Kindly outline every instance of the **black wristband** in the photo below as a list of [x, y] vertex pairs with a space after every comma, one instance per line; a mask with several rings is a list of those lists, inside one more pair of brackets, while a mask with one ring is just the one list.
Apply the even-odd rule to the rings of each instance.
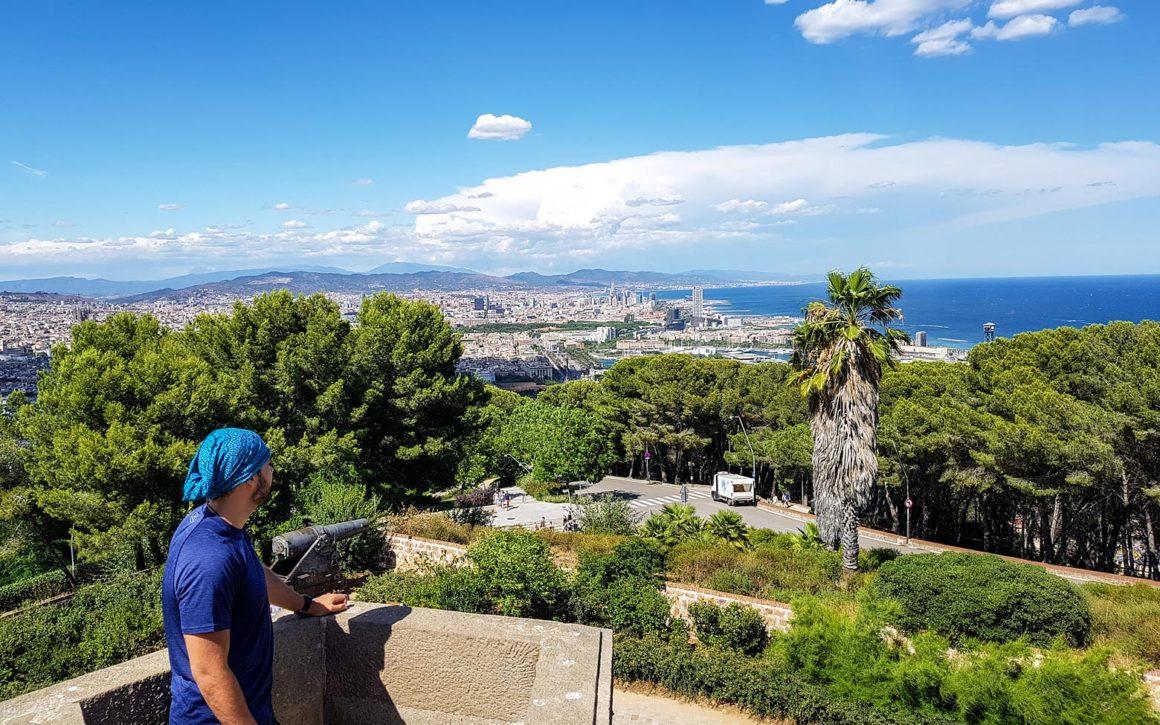
[[310, 616], [310, 609], [313, 602], [313, 598], [307, 595], [303, 595], [304, 599], [304, 602], [301, 608], [294, 613], [304, 617]]

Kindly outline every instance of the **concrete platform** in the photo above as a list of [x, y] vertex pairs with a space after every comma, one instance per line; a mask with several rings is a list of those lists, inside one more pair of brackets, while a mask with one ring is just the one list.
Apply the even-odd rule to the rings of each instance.
[[[612, 715], [611, 632], [603, 629], [546, 621], [359, 603], [351, 610], [335, 617], [303, 619], [288, 614], [275, 621], [275, 711], [282, 725], [312, 725], [356, 723], [481, 724], [515, 723], [609, 724]], [[169, 663], [164, 650], [0, 703], [0, 725], [31, 723], [150, 725], [168, 723]]]

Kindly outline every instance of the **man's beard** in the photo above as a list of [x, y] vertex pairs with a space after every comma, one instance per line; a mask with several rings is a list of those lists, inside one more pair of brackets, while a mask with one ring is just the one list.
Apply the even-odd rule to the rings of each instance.
[[251, 497], [252, 502], [259, 506], [266, 502], [270, 498], [272, 491], [272, 481], [268, 487], [267, 485], [264, 489], [260, 478], [258, 484], [258, 485]]

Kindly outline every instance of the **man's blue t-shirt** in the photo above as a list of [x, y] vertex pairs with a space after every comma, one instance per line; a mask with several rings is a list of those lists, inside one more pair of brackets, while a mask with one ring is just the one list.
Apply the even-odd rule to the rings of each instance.
[[264, 570], [245, 531], [234, 527], [204, 504], [189, 513], [177, 528], [171, 542], [162, 585], [164, 625], [172, 673], [170, 723], [218, 723], [192, 677], [183, 635], [230, 630], [229, 666], [238, 681], [251, 713], [260, 725], [273, 724], [272, 686], [273, 636]]

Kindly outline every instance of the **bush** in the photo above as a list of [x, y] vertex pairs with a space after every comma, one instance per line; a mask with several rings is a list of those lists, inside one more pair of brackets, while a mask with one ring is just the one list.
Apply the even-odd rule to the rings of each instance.
[[708, 645], [726, 647], [750, 656], [760, 654], [765, 648], [768, 641], [768, 635], [763, 618], [757, 610], [734, 602], [726, 607], [703, 603], [694, 603], [689, 606], [689, 614], [693, 621], [693, 628], [698, 640]]
[[893, 548], [884, 547], [880, 548], [861, 549], [859, 553], [859, 569], [863, 571], [876, 571], [884, 564], [897, 558], [901, 555], [899, 551]]
[[399, 602], [408, 606], [470, 612], [490, 612], [493, 608], [481, 579], [473, 569], [448, 565], [432, 565], [421, 570], [408, 572], [389, 572], [369, 578], [358, 591], [357, 598], [362, 601], [385, 603]]
[[633, 577], [654, 581], [664, 570], [665, 558], [659, 547], [653, 542], [638, 538], [631, 538], [619, 544], [610, 553], [582, 555], [577, 572], [578, 577], [588, 579], [600, 586], [605, 587], [622, 578]]
[[456, 496], [454, 500], [454, 504], [456, 508], [479, 508], [494, 504], [497, 487], [489, 485], [478, 487], [468, 492]]
[[455, 522], [446, 515], [438, 513], [420, 513], [413, 509], [400, 515], [388, 518], [388, 527], [391, 532], [404, 535], [415, 536], [452, 543], [468, 544], [482, 532], [475, 527]]
[[1031, 565], [1011, 563], [994, 556], [946, 553], [910, 555], [888, 562], [880, 568], [873, 585], [878, 594], [897, 599], [903, 606], [897, 622], [907, 631], [932, 630], [957, 642], [969, 637], [994, 642], [1006, 642], [1022, 637], [1035, 644], [1046, 645], [1060, 635], [1076, 647], [1088, 643], [1091, 626], [1091, 612], [1087, 601], [1077, 588], [1058, 576]]
[[69, 591], [70, 583], [67, 573], [62, 569], [50, 571], [10, 584], [0, 587], [0, 611], [5, 611], [16, 608], [26, 602], [33, 602], [42, 600]]
[[[314, 525], [326, 525], [364, 518], [373, 520], [378, 513], [381, 501], [378, 496], [367, 495], [364, 485], [340, 480], [329, 480], [317, 475], [300, 494], [305, 516]], [[342, 569], [346, 571], [371, 569], [377, 565], [382, 543], [376, 532], [372, 530], [336, 543], [336, 549]]]
[[1105, 644], [1124, 654], [1141, 659], [1154, 667], [1160, 666], [1160, 589], [1143, 583], [1129, 586], [1102, 584], [1086, 584], [1082, 588], [1088, 599], [1092, 612], [1092, 640], [1097, 644]]
[[572, 508], [572, 513], [581, 531], [586, 534], [633, 535], [640, 521], [640, 514], [628, 504], [626, 500], [609, 495], [582, 496]]
[[[685, 542], [672, 549], [667, 560], [670, 578], [722, 591], [786, 600], [800, 594], [813, 594], [858, 586], [860, 579], [856, 578], [848, 582], [843, 580], [840, 555], [827, 550], [793, 549], [780, 539], [743, 552], [726, 543]], [[733, 588], [734, 583], [745, 584], [740, 588]]]
[[90, 585], [78, 589], [70, 602], [55, 605], [31, 608], [20, 615], [0, 620], [0, 700], [6, 699], [142, 655], [165, 646], [160, 597], [161, 570], [150, 573], [124, 576], [107, 583]]
[[702, 697], [739, 706], [760, 717], [783, 719], [804, 723], [829, 723], [833, 725], [880, 725], [899, 723], [954, 723], [952, 718], [899, 718], [855, 703], [834, 698], [824, 688], [809, 682], [774, 660], [750, 658], [729, 650], [696, 648], [656, 635], [644, 637], [618, 636], [614, 639], [613, 675], [619, 680], [628, 682], [641, 681], [654, 684], [685, 697]]
[[474, 564], [483, 588], [494, 605], [497, 613], [512, 616], [550, 618], [557, 604], [566, 601], [565, 578], [552, 560], [547, 543], [532, 532], [521, 530], [496, 531], [480, 539], [468, 547], [467, 558]]
[[608, 605], [608, 623], [615, 632], [642, 635], [650, 633], [664, 633], [670, 626], [670, 601], [658, 590], [656, 581], [634, 577], [627, 577], [615, 581], [606, 590]]
[[447, 517], [454, 523], [470, 527], [483, 526], [487, 526], [491, 524], [493, 518], [493, 514], [483, 508], [455, 508], [447, 512]]
[[744, 573], [731, 569], [725, 569], [712, 574], [706, 582], [706, 587], [712, 590], [749, 596], [755, 596], [759, 591], [759, 587]]

